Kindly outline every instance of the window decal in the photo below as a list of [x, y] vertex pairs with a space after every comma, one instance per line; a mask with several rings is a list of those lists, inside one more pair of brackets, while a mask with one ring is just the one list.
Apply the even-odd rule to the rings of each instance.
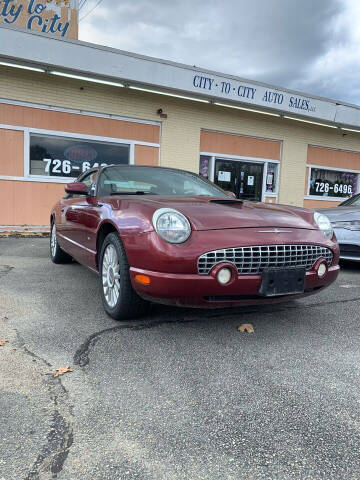
[[309, 195], [321, 197], [349, 198], [357, 192], [359, 174], [351, 172], [344, 172], [340, 170], [330, 170], [319, 168], [311, 168], [310, 177]]
[[76, 178], [82, 173], [93, 167], [101, 166], [129, 164], [129, 153], [130, 149], [129, 145], [88, 140], [68, 137], [32, 134], [30, 138], [30, 175], [53, 177], [63, 177]]

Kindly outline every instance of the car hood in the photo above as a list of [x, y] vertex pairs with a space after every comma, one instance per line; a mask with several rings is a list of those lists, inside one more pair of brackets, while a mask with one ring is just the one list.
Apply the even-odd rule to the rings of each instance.
[[151, 205], [151, 215], [158, 209], [166, 207], [176, 209], [186, 216], [196, 230], [215, 230], [237, 228], [265, 228], [269, 227], [282, 228], [305, 229], [318, 229], [313, 219], [313, 212], [308, 210], [295, 207], [265, 204], [256, 202], [242, 202], [234, 199], [201, 197], [187, 197], [183, 198], [165, 197], [143, 197], [141, 203], [146, 204], [147, 210]]
[[354, 207], [349, 206], [349, 207], [344, 206], [344, 207], [339, 206], [339, 207], [328, 208], [318, 209], [319, 212], [325, 214], [329, 218], [331, 222], [340, 221], [347, 221], [360, 220], [360, 207]]

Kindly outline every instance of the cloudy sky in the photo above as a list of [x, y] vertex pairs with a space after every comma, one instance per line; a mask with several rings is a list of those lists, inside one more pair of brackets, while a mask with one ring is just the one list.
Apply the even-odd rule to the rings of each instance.
[[360, 104], [360, 0], [154, 0], [102, 0], [99, 6], [89, 14], [99, 0], [87, 0], [80, 13], [80, 18], [86, 16], [80, 23], [80, 39], [129, 51], [185, 63], [322, 96]]

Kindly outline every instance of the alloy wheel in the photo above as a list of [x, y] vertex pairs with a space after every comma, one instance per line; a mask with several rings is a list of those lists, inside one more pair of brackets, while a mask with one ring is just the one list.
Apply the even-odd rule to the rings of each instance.
[[57, 242], [56, 226], [54, 225], [52, 226], [51, 235], [51, 253], [54, 258], [56, 254]]
[[120, 266], [117, 252], [114, 246], [111, 244], [106, 247], [103, 257], [102, 270], [102, 280], [104, 296], [108, 305], [112, 308], [116, 307], [120, 294]]

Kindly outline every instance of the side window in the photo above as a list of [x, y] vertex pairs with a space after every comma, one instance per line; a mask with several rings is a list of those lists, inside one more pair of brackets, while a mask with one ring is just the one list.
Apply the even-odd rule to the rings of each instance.
[[107, 170], [105, 170], [100, 174], [98, 184], [97, 195], [98, 197], [109, 196], [113, 191], [113, 187], [110, 181], [109, 182], [110, 179], [108, 175]]
[[95, 171], [86, 176], [81, 180], [81, 183], [84, 183], [87, 187], [89, 193], [91, 194], [95, 194], [96, 188], [96, 183], [98, 175], [98, 171]]
[[[98, 174], [98, 171], [96, 170], [84, 176], [79, 180], [78, 181], [85, 184], [91, 196], [94, 194], [96, 190], [96, 182]], [[73, 194], [69, 194], [65, 197], [68, 198], [79, 198], [83, 196], [81, 195]]]

